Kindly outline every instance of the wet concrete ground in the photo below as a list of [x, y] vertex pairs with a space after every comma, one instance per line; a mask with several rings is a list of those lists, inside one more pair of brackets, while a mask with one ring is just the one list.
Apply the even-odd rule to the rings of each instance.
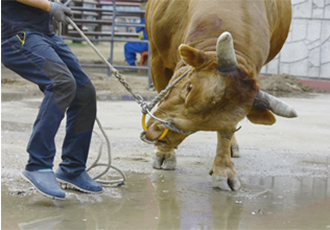
[[[133, 101], [98, 101], [98, 116], [111, 141], [113, 165], [123, 170], [127, 177], [125, 185], [118, 187], [105, 188], [102, 194], [93, 195], [80, 193], [72, 190], [66, 190], [67, 196], [66, 201], [53, 201], [39, 194], [27, 183], [22, 180], [19, 175], [27, 160], [26, 146], [40, 102], [40, 97], [25, 98], [24, 94], [2, 91], [1, 168], [1, 209], [2, 229], [330, 229], [330, 111], [330, 94], [311, 94], [306, 97], [282, 98], [297, 110], [299, 117], [295, 119], [277, 118], [277, 123], [271, 127], [253, 125], [246, 120], [241, 121], [242, 128], [236, 135], [240, 144], [241, 158], [234, 159], [235, 167], [242, 184], [241, 190], [237, 192], [225, 192], [211, 187], [211, 177], [207, 174], [212, 165], [216, 147], [216, 134], [203, 132], [192, 135], [177, 150], [178, 165], [175, 171], [154, 170], [151, 166], [153, 147], [140, 141], [139, 136], [141, 130], [140, 119], [141, 115], [139, 106]], [[61, 144], [64, 132], [64, 121], [56, 139], [58, 152], [54, 164], [54, 170], [60, 161]], [[94, 137], [88, 164], [96, 158], [101, 141]], [[104, 179], [111, 179], [117, 177], [116, 172], [110, 171]], [[103, 169], [96, 168], [91, 174], [96, 174]]]

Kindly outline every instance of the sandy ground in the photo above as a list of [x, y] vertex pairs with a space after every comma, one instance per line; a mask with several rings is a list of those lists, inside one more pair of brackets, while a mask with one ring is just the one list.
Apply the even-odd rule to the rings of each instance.
[[[71, 190], [66, 190], [68, 198], [64, 201], [52, 201], [39, 194], [19, 176], [27, 161], [26, 147], [42, 96], [34, 86], [2, 67], [1, 140], [1, 173], [2, 229], [330, 229], [330, 195], [330, 117], [330, 94], [307, 93], [281, 98], [295, 108], [300, 117], [293, 119], [277, 118], [277, 123], [272, 126], [256, 126], [244, 119], [240, 124], [243, 128], [236, 134], [240, 145], [241, 157], [234, 160], [236, 170], [242, 184], [241, 190], [237, 192], [224, 192], [211, 187], [211, 178], [208, 174], [215, 154], [216, 144], [216, 134], [211, 132], [199, 132], [187, 138], [177, 150], [178, 162], [177, 169], [173, 171], [154, 170], [151, 166], [153, 151], [153, 147], [141, 141], [139, 137], [141, 130], [141, 110], [135, 101], [126, 100], [128, 94], [120, 89], [113, 77], [108, 77], [103, 70], [87, 70], [98, 90], [98, 116], [111, 142], [112, 164], [122, 170], [127, 178], [124, 186], [104, 189], [103, 193], [96, 195], [84, 194]], [[148, 90], [148, 78], [142, 74], [125, 75], [136, 91], [147, 98], [156, 92]], [[61, 144], [66, 131], [64, 121], [56, 138], [57, 153], [54, 163], [55, 170], [60, 162]], [[101, 140], [94, 134], [88, 166], [97, 158]], [[119, 178], [111, 169], [103, 179]], [[101, 162], [106, 162], [106, 150], [103, 146]], [[104, 169], [100, 166], [89, 173], [95, 175]], [[100, 134], [100, 130], [96, 127], [95, 132]]]
[[[128, 92], [115, 77], [108, 75], [108, 70], [105, 68], [84, 68], [84, 70], [91, 79], [97, 91], [98, 96], [104, 99], [111, 97], [108, 99], [121, 99], [123, 95], [127, 96]], [[2, 89], [8, 89], [20, 92], [25, 91], [25, 97], [38, 95], [42, 95], [37, 86], [27, 81], [11, 71], [5, 68], [1, 68], [1, 77]], [[122, 72], [122, 69], [118, 69], [121, 73], [123, 77], [133, 89], [135, 93], [141, 94], [147, 98], [156, 95], [156, 92], [150, 90], [149, 85], [150, 81], [147, 75], [147, 70], [141, 70], [140, 74], [136, 71], [132, 72]], [[88, 63], [93, 63], [100, 64], [100, 57], [86, 44], [74, 44], [69, 46], [78, 58], [81, 64]], [[127, 65], [123, 53], [123, 47], [124, 43], [115, 43], [114, 52], [114, 64], [121, 65]], [[110, 49], [110, 45], [105, 43], [98, 43], [96, 46], [105, 57], [109, 57]], [[137, 60], [139, 60], [139, 55], [137, 55]]]

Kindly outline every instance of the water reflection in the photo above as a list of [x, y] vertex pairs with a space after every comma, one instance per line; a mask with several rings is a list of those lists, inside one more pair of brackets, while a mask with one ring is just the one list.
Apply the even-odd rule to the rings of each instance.
[[[196, 182], [191, 178], [183, 178], [175, 172], [170, 172], [158, 171], [152, 175], [154, 176], [152, 180], [156, 191], [160, 216], [159, 218], [158, 229], [213, 229], [217, 228], [226, 229], [237, 229], [242, 209], [235, 203], [233, 195], [210, 187], [210, 183], [203, 181], [204, 177], [199, 177]], [[193, 184], [189, 183], [193, 181]]]
[[65, 201], [54, 201], [35, 193], [19, 193], [27, 195], [22, 197], [15, 197], [9, 192], [10, 188], [2, 188], [2, 229], [8, 229], [144, 229], [240, 229], [248, 228], [253, 229], [282, 228], [330, 228], [330, 221], [328, 217], [330, 212], [330, 200], [329, 175], [325, 177], [241, 177], [243, 186], [240, 191], [231, 193], [212, 188], [210, 180], [206, 175], [198, 174], [188, 175], [184, 172], [179, 171], [155, 171], [150, 175], [133, 173], [129, 173], [127, 184], [120, 188], [107, 188], [103, 194], [96, 195], [84, 194], [74, 191], [69, 192]]
[[176, 175], [175, 171], [163, 171], [159, 170], [154, 173], [151, 178], [152, 183], [155, 189], [155, 193], [158, 204], [158, 222], [157, 229], [176, 229], [180, 227], [181, 223], [181, 210], [177, 200], [178, 194], [177, 186]]
[[58, 216], [42, 219], [38, 219], [38, 220], [25, 223], [19, 223], [18, 225], [20, 230], [35, 229], [46, 229], [44, 230], [50, 229], [54, 229], [58, 224], [62, 222], [64, 218], [63, 215]]

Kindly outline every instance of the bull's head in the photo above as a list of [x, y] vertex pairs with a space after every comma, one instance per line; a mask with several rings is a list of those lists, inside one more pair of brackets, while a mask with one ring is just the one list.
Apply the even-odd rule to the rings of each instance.
[[[184, 79], [174, 86], [159, 103], [157, 110], [154, 112], [154, 116], [170, 122], [180, 129], [186, 132], [193, 133], [197, 131], [210, 131], [235, 130], [237, 123], [246, 116], [251, 122], [259, 124], [270, 125], [275, 122], [275, 116], [271, 113], [286, 117], [293, 117], [297, 116], [294, 110], [282, 101], [259, 90], [259, 84], [255, 71], [248, 71], [244, 64], [244, 60], [238, 64], [233, 45], [231, 33], [225, 32], [217, 39], [216, 51], [205, 52], [186, 45], [181, 45], [179, 48], [180, 55], [185, 64], [176, 69], [170, 83], [171, 83], [190, 67], [192, 70]], [[162, 134], [165, 128], [165, 124], [152, 118], [147, 123], [148, 129], [146, 133], [145, 138], [149, 140], [157, 140]], [[156, 143], [170, 147], [175, 147], [181, 143], [189, 134], [181, 134], [173, 131], [169, 131], [165, 138]]]

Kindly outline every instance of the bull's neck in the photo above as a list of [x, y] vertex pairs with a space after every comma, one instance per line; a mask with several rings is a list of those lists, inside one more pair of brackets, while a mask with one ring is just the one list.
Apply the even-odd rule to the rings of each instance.
[[249, 72], [253, 71], [256, 75], [258, 75], [263, 65], [262, 63], [258, 63], [258, 61], [254, 60], [251, 56], [241, 51], [235, 50], [236, 57], [238, 65], [239, 65], [243, 66], [245, 70]]

